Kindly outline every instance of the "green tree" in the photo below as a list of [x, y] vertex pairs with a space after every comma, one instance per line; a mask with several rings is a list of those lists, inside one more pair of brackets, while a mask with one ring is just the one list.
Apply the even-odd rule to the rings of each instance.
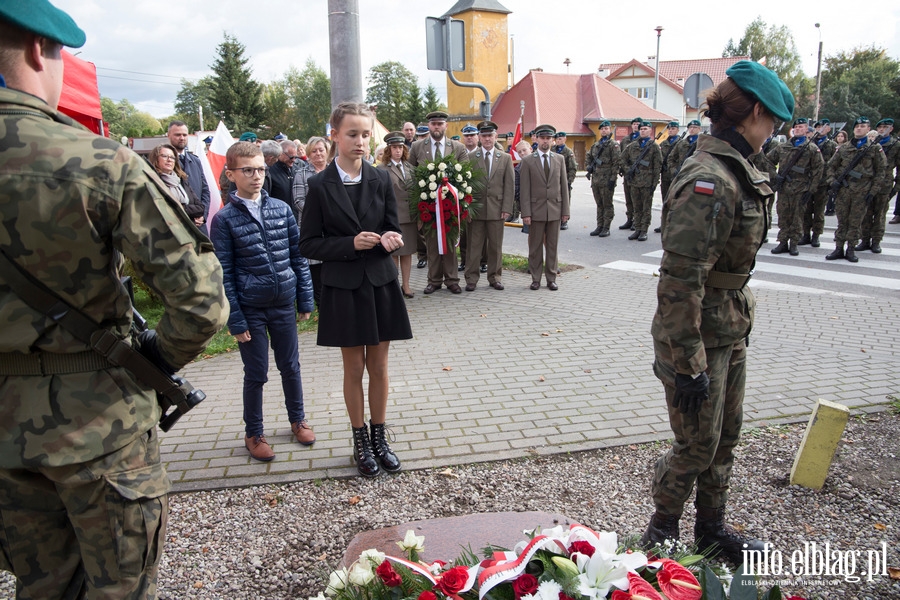
[[424, 109], [426, 114], [438, 110], [445, 110], [446, 106], [441, 102], [436, 89], [430, 82], [424, 91]]
[[217, 125], [213, 110], [213, 101], [214, 79], [210, 76], [206, 76], [195, 82], [185, 79], [181, 80], [181, 87], [176, 96], [174, 107], [176, 112], [174, 117], [185, 122], [191, 132], [202, 129], [199, 120], [199, 109], [202, 108], [204, 122], [202, 128], [209, 130], [214, 130]]
[[405, 117], [404, 122], [408, 121], [416, 125], [423, 122], [428, 111], [426, 111], [423, 103], [421, 90], [417, 87], [410, 86], [405, 103]]
[[296, 111], [287, 88], [285, 78], [263, 85], [263, 97], [264, 115], [262, 128], [267, 130], [266, 137], [271, 137], [282, 132], [290, 138], [296, 137]]
[[303, 141], [314, 135], [325, 136], [325, 126], [330, 116], [331, 110], [331, 98], [330, 80], [324, 70], [318, 66], [312, 58], [308, 58], [302, 71], [291, 70], [286, 78], [295, 110], [295, 121], [294, 125], [297, 132], [297, 137]]
[[139, 111], [127, 99], [123, 99], [117, 103], [106, 97], [101, 97], [101, 110], [103, 118], [109, 125], [110, 137], [117, 140], [123, 136], [130, 137], [148, 137], [163, 134], [163, 126], [158, 120], [148, 113]]
[[874, 123], [884, 117], [900, 115], [900, 62], [888, 56], [885, 49], [873, 47], [859, 47], [849, 52], [843, 52], [825, 58], [822, 76], [820, 114], [836, 122], [851, 122], [859, 116], [867, 116]]
[[791, 31], [785, 26], [768, 25], [758, 16], [754, 21], [747, 26], [743, 36], [737, 45], [730, 39], [723, 52], [723, 57], [742, 56], [749, 56], [751, 60], [758, 61], [765, 58], [765, 65], [780, 76], [797, 98], [802, 89], [803, 80], [807, 78], [803, 73], [801, 67], [801, 59], [796, 47]]
[[415, 75], [401, 63], [394, 61], [388, 61], [374, 66], [370, 69], [368, 79], [370, 84], [366, 91], [366, 102], [375, 106], [378, 120], [390, 130], [399, 130], [407, 119], [406, 112], [408, 104], [407, 100], [411, 94], [411, 87], [418, 91], [418, 81]]
[[245, 47], [234, 37], [225, 32], [223, 42], [218, 45], [216, 52], [217, 56], [211, 67], [214, 73], [212, 77], [212, 106], [215, 116], [222, 119], [229, 128], [238, 132], [256, 129], [264, 118], [264, 107], [262, 101], [263, 86], [252, 78], [252, 70], [247, 66], [249, 59], [244, 56]]

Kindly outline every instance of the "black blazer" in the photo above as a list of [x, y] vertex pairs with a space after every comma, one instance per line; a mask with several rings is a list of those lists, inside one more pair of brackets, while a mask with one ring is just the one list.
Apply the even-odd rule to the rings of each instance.
[[309, 178], [307, 194], [300, 231], [300, 250], [304, 257], [323, 261], [322, 280], [324, 285], [346, 289], [356, 289], [362, 284], [364, 272], [372, 285], [378, 287], [397, 280], [398, 273], [392, 257], [380, 244], [365, 252], [354, 249], [354, 237], [362, 231], [370, 231], [382, 234], [388, 231], [400, 232], [395, 195], [389, 173], [375, 168], [363, 160], [361, 186], [363, 186], [359, 215], [355, 211], [333, 161], [320, 173]]

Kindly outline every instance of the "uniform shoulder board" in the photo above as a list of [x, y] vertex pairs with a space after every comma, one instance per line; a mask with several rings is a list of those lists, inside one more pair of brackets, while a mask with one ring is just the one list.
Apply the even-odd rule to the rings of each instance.
[[715, 190], [715, 184], [711, 182], [699, 180], [695, 182], [694, 189], [694, 193], [705, 195], [713, 195]]

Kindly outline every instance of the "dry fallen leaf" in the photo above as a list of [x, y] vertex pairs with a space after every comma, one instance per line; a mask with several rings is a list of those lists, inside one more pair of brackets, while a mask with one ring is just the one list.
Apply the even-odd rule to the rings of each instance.
[[195, 589], [199, 589], [204, 587], [204, 585], [202, 582], [198, 581], [194, 583], [193, 586]]
[[441, 370], [446, 371], [451, 371], [454, 369], [450, 366], [446, 366]]
[[480, 314], [479, 316], [482, 318], [486, 318], [486, 314]]
[[320, 562], [324, 562], [327, 558], [327, 553], [324, 553], [317, 557], [316, 556], [316, 560]]
[[358, 495], [351, 497], [348, 501], [349, 505], [354, 505], [360, 502], [361, 499], [359, 495]]
[[557, 328], [556, 331], [557, 333], [561, 333], [564, 331], [561, 329]]
[[540, 336], [547, 337], [551, 334], [548, 332], [542, 332]]
[[439, 472], [440, 475], [448, 477], [459, 478], [458, 474], [453, 473], [452, 469], [448, 468], [443, 471]]
[[202, 553], [208, 553], [210, 551], [209, 547], [203, 547], [202, 549]]
[[805, 530], [806, 534], [810, 535], [814, 533], [815, 529], [811, 526], [803, 522], [803, 526]]
[[585, 369], [584, 372], [586, 373], [590, 373], [593, 372], [589, 369]]
[[887, 528], [884, 524], [880, 523], [875, 523], [874, 526], [875, 529], [879, 531], [885, 531]]
[[539, 381], [545, 381], [545, 380], [544, 376], [540, 376], [539, 379]]
[[862, 348], [859, 350], [863, 353], [866, 353], [866, 350], [863, 348]]
[[900, 568], [894, 567], [889, 567], [891, 566], [887, 567], [890, 579], [895, 580], [900, 580]]

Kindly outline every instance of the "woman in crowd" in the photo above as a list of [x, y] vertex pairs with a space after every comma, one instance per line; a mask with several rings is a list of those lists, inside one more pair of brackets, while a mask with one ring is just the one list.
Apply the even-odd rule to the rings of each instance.
[[187, 175], [180, 166], [175, 148], [170, 144], [165, 143], [154, 148], [149, 152], [148, 160], [167, 187], [171, 195], [180, 202], [186, 213], [198, 227], [204, 225], [204, 206], [187, 183]]
[[[409, 153], [402, 132], [390, 132], [383, 138], [387, 148], [383, 153], [377, 168], [383, 169], [389, 173], [393, 187], [394, 195], [397, 202], [398, 220], [404, 240], [415, 240], [417, 235], [417, 220], [410, 216], [410, 212], [408, 200], [409, 194], [408, 188], [411, 175], [413, 171], [411, 166], [408, 162]], [[412, 255], [416, 253], [416, 246], [410, 243], [404, 246], [394, 253], [394, 259], [401, 272], [401, 288], [403, 295], [407, 298], [413, 298], [414, 294], [410, 288], [410, 279]]]
[[[324, 170], [329, 162], [330, 141], [322, 137], [314, 136], [308, 139], [306, 146], [307, 152], [307, 161], [295, 174], [292, 188], [294, 213], [299, 227], [302, 220], [302, 215], [308, 191], [308, 180], [311, 176]], [[307, 256], [309, 265], [310, 274], [313, 284], [315, 304], [318, 308], [321, 297], [321, 261], [310, 259]]]
[[848, 135], [846, 131], [840, 130], [836, 134], [834, 139], [835, 143], [839, 146], [848, 141]]
[[700, 554], [718, 554], [740, 565], [743, 550], [763, 551], [764, 545], [725, 525], [724, 516], [736, 446], [740, 437], [746, 374], [746, 340], [752, 329], [755, 301], [747, 282], [765, 233], [765, 201], [773, 194], [765, 177], [748, 161], [782, 123], [791, 119], [795, 102], [789, 90], [774, 72], [753, 61], [738, 61], [726, 71], [727, 78], [708, 94], [704, 116], [711, 121], [711, 135], [699, 136], [694, 154], [686, 160], [670, 188], [668, 220], [663, 232], [657, 309], [651, 328], [655, 353], [654, 372], [663, 384], [674, 441], [670, 450], [657, 461], [651, 491], [656, 510], [641, 541], [647, 546], [678, 540], [682, 510], [696, 488], [694, 539]]
[[[397, 215], [397, 204], [389, 174], [374, 168], [365, 161], [375, 119], [366, 105], [348, 102], [339, 104], [333, 111], [330, 121], [336, 158], [323, 172], [310, 178], [300, 231], [300, 250], [305, 257], [322, 261], [322, 297], [317, 340], [319, 345], [340, 347], [344, 369], [343, 391], [352, 429], [354, 458], [360, 476], [376, 477], [382, 469], [394, 473], [401, 469], [401, 463], [386, 440], [385, 427], [388, 393], [388, 357], [390, 341], [412, 338], [409, 319], [391, 253], [404, 246]], [[366, 371], [369, 377], [368, 398], [370, 428], [366, 427], [363, 376]]]

